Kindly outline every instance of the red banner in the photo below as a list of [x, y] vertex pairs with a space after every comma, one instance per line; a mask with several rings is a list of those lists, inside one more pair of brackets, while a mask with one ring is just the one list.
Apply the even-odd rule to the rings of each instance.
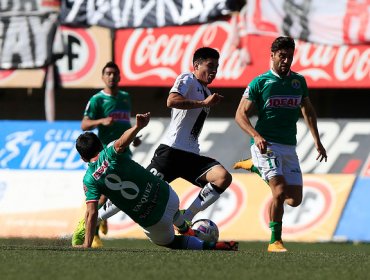
[[[116, 61], [122, 70], [121, 86], [161, 86], [170, 87], [179, 73], [186, 71], [192, 71], [192, 55], [197, 48], [204, 46], [209, 46], [219, 49], [221, 56], [217, 77], [212, 85], [219, 87], [245, 87], [253, 78], [269, 69], [269, 58], [270, 46], [274, 37], [251, 35], [246, 35], [240, 21], [236, 24], [233, 19], [229, 22], [217, 22], [202, 25], [181, 27], [170, 27], [151, 29], [129, 29], [117, 31], [117, 36], [115, 44]], [[308, 84], [311, 88], [363, 88], [370, 87], [370, 49], [369, 45], [345, 46], [338, 46], [320, 45], [301, 41], [297, 41], [295, 59], [291, 70], [301, 73], [306, 77]]]

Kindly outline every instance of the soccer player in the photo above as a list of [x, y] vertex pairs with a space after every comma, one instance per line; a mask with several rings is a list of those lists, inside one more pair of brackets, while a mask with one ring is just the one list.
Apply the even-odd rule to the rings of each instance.
[[[291, 67], [295, 46], [294, 40], [289, 37], [277, 37], [272, 44], [270, 56], [271, 62], [271, 69], [265, 73], [253, 79], [246, 89], [236, 112], [235, 119], [242, 130], [251, 136], [251, 152], [253, 164], [258, 170], [264, 180], [268, 181], [272, 194], [272, 199], [269, 212], [270, 221], [269, 226], [271, 230], [271, 239], [268, 248], [269, 252], [286, 252], [282, 239], [282, 223], [284, 211], [284, 202], [293, 207], [297, 207], [302, 202], [302, 175], [296, 150], [296, 136], [297, 130], [296, 125], [301, 112], [312, 135], [318, 153], [317, 160], [327, 160], [326, 151], [321, 142], [317, 126], [317, 120], [315, 111], [309, 99], [305, 78], [301, 75], [292, 71]], [[248, 117], [255, 107], [258, 111], [258, 119], [254, 128]], [[244, 169], [252, 168], [249, 163], [244, 161]], [[240, 167], [243, 163], [239, 163]]]
[[[105, 85], [104, 89], [103, 89], [91, 97], [85, 109], [83, 118], [81, 124], [81, 129], [84, 131], [92, 130], [96, 128], [98, 129], [98, 135], [104, 147], [108, 145], [112, 141], [120, 137], [122, 133], [131, 127], [130, 119], [131, 115], [131, 99], [129, 93], [119, 90], [120, 72], [119, 67], [113, 62], [109, 62], [102, 68], [102, 79]], [[99, 212], [99, 220], [100, 228], [105, 235], [108, 229], [106, 219], [119, 211], [119, 209], [111, 207], [112, 203], [102, 196], [99, 202], [101, 209]], [[93, 247], [101, 247], [102, 243], [98, 234], [98, 228], [94, 240]], [[141, 141], [139, 137], [134, 137], [133, 146], [136, 147], [140, 145]], [[126, 156], [131, 157], [132, 153], [128, 146], [124, 152]], [[79, 222], [83, 225], [84, 221], [82, 220]], [[74, 232], [78, 235], [78, 230]], [[72, 238], [72, 242], [74, 242], [74, 238]]]
[[[107, 197], [118, 207], [143, 228], [145, 233], [153, 243], [173, 249], [212, 250], [238, 250], [238, 242], [205, 242], [194, 236], [194, 232], [184, 220], [183, 216], [179, 214], [179, 198], [170, 186], [165, 182], [145, 169], [125, 154], [125, 150], [134, 139], [139, 131], [147, 125], [150, 119], [150, 113], [136, 114], [136, 124], [125, 132], [115, 141], [104, 148], [98, 137], [93, 132], [86, 132], [78, 137], [76, 144], [76, 148], [84, 161], [88, 163], [88, 168], [83, 180], [86, 202], [85, 228], [83, 232], [84, 242], [80, 246], [88, 248], [92, 245], [98, 214], [98, 201], [102, 193]], [[188, 235], [175, 236], [173, 225], [183, 229]]]
[[200, 155], [198, 139], [205, 121], [212, 107], [218, 104], [224, 97], [216, 93], [211, 93], [208, 87], [216, 77], [218, 67], [219, 55], [218, 51], [212, 48], [207, 47], [203, 47], [196, 50], [193, 56], [193, 72], [186, 72], [179, 75], [170, 91], [167, 101], [167, 106], [172, 109], [169, 127], [159, 146], [156, 150], [150, 164], [147, 168], [150, 172], [168, 182], [170, 182], [180, 177], [202, 188], [197, 197], [192, 203], [189, 208], [182, 212], [186, 220], [190, 222], [198, 212], [204, 210], [210, 205], [218, 199], [231, 183], [232, 177], [230, 173], [215, 159]]

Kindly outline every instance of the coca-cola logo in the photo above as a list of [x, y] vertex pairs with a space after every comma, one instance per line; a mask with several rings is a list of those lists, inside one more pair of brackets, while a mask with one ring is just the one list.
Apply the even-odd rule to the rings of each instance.
[[[220, 58], [217, 79], [236, 80], [242, 76], [248, 58], [248, 54], [246, 48], [236, 48], [234, 35], [232, 37], [234, 27], [228, 22], [215, 22], [215, 23], [196, 26], [189, 26], [180, 28], [170, 27], [159, 29], [135, 29], [129, 36], [127, 40], [118, 39], [116, 49], [121, 57], [120, 64], [126, 78], [130, 80], [138, 80], [150, 77], [155, 76], [163, 80], [168, 79], [174, 80], [180, 72], [192, 71], [192, 55], [198, 47], [209, 46], [218, 49], [220, 53]], [[117, 35], [124, 36], [123, 32]]]
[[370, 78], [370, 49], [366, 46], [343, 46], [337, 47], [325, 45], [317, 45], [305, 42], [297, 42], [296, 51], [293, 63], [297, 71], [306, 77], [310, 77], [313, 81], [317, 81], [321, 79], [329, 81], [343, 81], [352, 80], [359, 81]]

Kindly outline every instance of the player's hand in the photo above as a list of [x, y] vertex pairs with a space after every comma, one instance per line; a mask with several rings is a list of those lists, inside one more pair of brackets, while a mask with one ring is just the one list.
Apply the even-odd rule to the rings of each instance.
[[137, 136], [136, 136], [132, 143], [134, 147], [138, 147], [142, 142], [141, 137], [143, 136], [141, 135]]
[[113, 124], [113, 118], [111, 117], [107, 117], [102, 119], [100, 120], [102, 120], [101, 124], [104, 126], [109, 126]]
[[142, 128], [146, 127], [150, 120], [150, 112], [148, 112], [144, 114], [137, 114], [136, 117], [136, 126], [141, 129]]
[[257, 146], [261, 153], [261, 154], [265, 154], [267, 151], [267, 146], [271, 145], [270, 143], [265, 140], [262, 136], [258, 135], [254, 137], [254, 141], [256, 146]]
[[317, 145], [316, 143], [316, 148], [318, 152], [318, 157], [317, 155], [316, 160], [319, 160], [321, 163], [324, 159], [326, 163], [327, 161], [327, 156], [326, 151], [321, 142], [320, 141]]
[[221, 95], [217, 93], [214, 93], [212, 94], [206, 98], [203, 102], [206, 108], [207, 107], [211, 107], [218, 104], [224, 97]]

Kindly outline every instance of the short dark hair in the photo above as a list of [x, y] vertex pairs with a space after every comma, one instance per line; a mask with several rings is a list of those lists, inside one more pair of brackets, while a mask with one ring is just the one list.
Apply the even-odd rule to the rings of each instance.
[[103, 150], [103, 146], [100, 140], [97, 135], [91, 132], [85, 132], [78, 137], [76, 141], [76, 148], [82, 158], [88, 161], [92, 158], [96, 156], [99, 152]]
[[193, 59], [193, 64], [196, 62], [200, 62], [209, 58], [219, 59], [220, 56], [218, 51], [215, 49], [208, 47], [203, 47], [198, 49], [194, 52]]
[[112, 61], [108, 61], [110, 62], [107, 62], [105, 66], [103, 67], [102, 71], [102, 75], [104, 75], [104, 72], [106, 68], [113, 68], [118, 72], [116, 73], [120, 74], [120, 70], [117, 64]]
[[280, 36], [274, 40], [271, 46], [271, 52], [275, 52], [279, 50], [286, 49], [295, 49], [295, 43], [293, 38], [286, 36]]

